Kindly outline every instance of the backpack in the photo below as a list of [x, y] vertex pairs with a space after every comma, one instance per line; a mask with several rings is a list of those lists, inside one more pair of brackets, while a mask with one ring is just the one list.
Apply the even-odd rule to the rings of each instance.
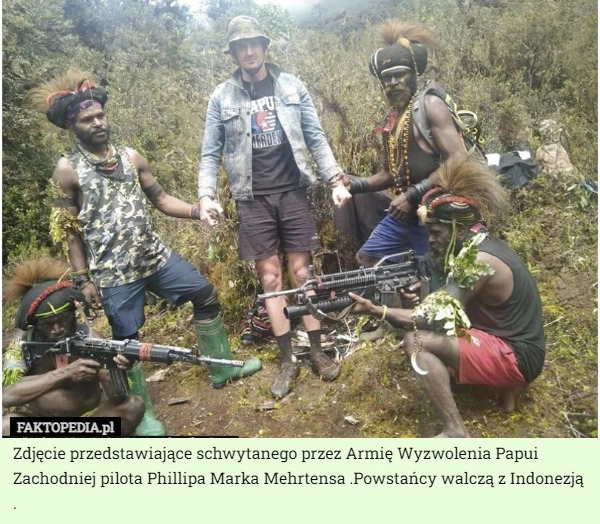
[[423, 137], [435, 152], [439, 152], [439, 148], [435, 142], [423, 105], [423, 100], [426, 95], [433, 95], [438, 97], [445, 102], [450, 112], [457, 129], [462, 135], [466, 148], [469, 153], [476, 153], [483, 156], [484, 152], [482, 146], [483, 140], [481, 136], [481, 128], [477, 116], [474, 112], [466, 110], [458, 110], [457, 105], [447, 92], [438, 84], [434, 80], [429, 80], [425, 86], [417, 95], [413, 102], [412, 111], [412, 116], [413, 120]]
[[265, 340], [273, 336], [271, 324], [264, 302], [256, 301], [249, 310], [244, 310], [244, 318], [240, 327], [240, 331], [241, 339], [244, 344], [249, 344]]

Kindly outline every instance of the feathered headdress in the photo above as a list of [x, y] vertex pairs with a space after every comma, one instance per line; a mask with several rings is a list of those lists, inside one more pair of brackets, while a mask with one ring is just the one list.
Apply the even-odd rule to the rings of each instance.
[[469, 226], [482, 220], [484, 216], [491, 215], [499, 216], [505, 211], [507, 204], [507, 196], [492, 170], [482, 161], [469, 157], [463, 160], [444, 162], [440, 167], [440, 178], [438, 184], [423, 195], [420, 206], [417, 212], [421, 223], [432, 222], [455, 223]]
[[410, 70], [419, 75], [423, 73], [427, 67], [428, 49], [435, 48], [435, 41], [431, 32], [425, 27], [419, 24], [397, 20], [390, 20], [378, 27], [377, 32], [381, 46], [372, 56], [369, 63], [370, 72], [380, 80], [383, 73], [404, 69]]
[[36, 109], [45, 113], [50, 122], [59, 127], [66, 129], [79, 112], [93, 105], [104, 107], [107, 100], [108, 94], [106, 90], [95, 83], [90, 74], [72, 68], [65, 73], [54, 78], [29, 92], [28, 97], [30, 104]]
[[40, 257], [16, 265], [13, 272], [13, 277], [3, 287], [3, 296], [6, 300], [13, 301], [21, 299], [21, 303], [16, 314], [16, 323], [19, 328], [25, 330], [29, 326], [34, 324], [36, 318], [53, 315], [65, 310], [74, 305], [74, 301], [85, 302], [85, 297], [78, 289], [74, 288], [72, 282], [65, 279], [69, 269], [68, 265], [61, 261], [48, 257]]

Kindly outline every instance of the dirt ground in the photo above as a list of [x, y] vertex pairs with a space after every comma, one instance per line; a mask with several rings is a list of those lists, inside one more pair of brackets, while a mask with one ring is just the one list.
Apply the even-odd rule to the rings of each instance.
[[[168, 366], [156, 363], [144, 363], [148, 388], [156, 415], [164, 423], [168, 436], [222, 436], [292, 438], [358, 438], [388, 437], [411, 438], [434, 436], [441, 430], [436, 415], [399, 349], [399, 334], [390, 332], [382, 339], [371, 342], [357, 341], [356, 318], [347, 323], [324, 323], [324, 348], [342, 360], [342, 371], [336, 382], [322, 382], [311, 370], [305, 354], [298, 357], [303, 364], [292, 394], [276, 402], [270, 394], [270, 387], [279, 369], [278, 351], [273, 339], [243, 346], [235, 327], [228, 326], [235, 359], [261, 358], [264, 368], [254, 375], [231, 383], [219, 391], [211, 387], [206, 367], [178, 363]], [[555, 306], [557, 318], [547, 321], [547, 355], [544, 370], [523, 395], [516, 411], [507, 414], [498, 409], [495, 391], [491, 388], [453, 385], [453, 391], [460, 411], [472, 437], [521, 438], [531, 437], [560, 438], [597, 436], [597, 338], [591, 337], [588, 348], [581, 339], [570, 345], [583, 326], [570, 324], [563, 318], [568, 310], [589, 311], [597, 292], [593, 274], [576, 279], [566, 274], [555, 284], [561, 307]], [[145, 328], [142, 339], [160, 343], [183, 345], [192, 337], [193, 329], [190, 317], [175, 328], [166, 327], [162, 316], [170, 313], [150, 310], [148, 324], [185, 335], [186, 341], [168, 340]], [[307, 350], [301, 330], [296, 330], [295, 350], [301, 353]], [[93, 325], [101, 333], [109, 334], [105, 319], [102, 315]], [[2, 331], [5, 345], [14, 334], [14, 329]], [[587, 327], [593, 333], [597, 326]]]
[[[440, 431], [435, 413], [403, 358], [398, 340], [392, 332], [376, 342], [349, 342], [336, 338], [339, 333], [335, 330], [327, 335], [328, 345], [337, 344], [342, 362], [342, 373], [335, 382], [325, 383], [313, 374], [305, 356], [299, 357], [303, 363], [301, 373], [291, 394], [279, 401], [272, 399], [269, 389], [279, 369], [275, 342], [269, 341], [249, 347], [240, 346], [235, 353], [235, 358], [259, 357], [263, 359], [263, 370], [252, 376], [232, 383], [219, 391], [211, 388], [206, 368], [176, 365], [166, 368], [160, 365], [147, 364], [148, 386], [157, 416], [162, 420], [169, 435], [186, 436], [235, 436], [252, 438], [269, 437], [326, 437], [335, 438], [358, 437], [432, 437]], [[554, 402], [560, 395], [550, 366], [522, 397], [518, 410], [512, 413], [501, 413], [496, 404], [496, 393], [492, 388], [453, 386], [459, 408], [473, 437], [572, 437], [568, 422]]]
[[[205, 366], [144, 364], [155, 411], [170, 436], [191, 436], [288, 437], [363, 438], [386, 437], [414, 438], [435, 436], [441, 430], [436, 414], [403, 357], [397, 334], [388, 333], [385, 338], [372, 342], [358, 342], [356, 326], [366, 319], [354, 318], [347, 323], [324, 322], [325, 346], [342, 359], [342, 372], [336, 381], [327, 384], [315, 376], [306, 361], [291, 395], [276, 402], [270, 394], [270, 387], [279, 369], [278, 350], [273, 339], [248, 346], [242, 344], [239, 335], [239, 319], [227, 318], [227, 327], [235, 359], [258, 357], [263, 361], [263, 371], [218, 390], [212, 389]], [[460, 412], [472, 437], [499, 438], [547, 437], [551, 438], [598, 437], [598, 426], [597, 211], [595, 207], [582, 211], [565, 201], [548, 212], [547, 201], [554, 198], [551, 184], [545, 190], [532, 192], [515, 201], [521, 204], [506, 239], [528, 263], [536, 279], [542, 298], [547, 345], [545, 368], [521, 398], [518, 408], [512, 413], [500, 412], [496, 403], [496, 392], [489, 388], [454, 386], [453, 390]], [[195, 342], [191, 308], [175, 308], [151, 299], [146, 308], [147, 322], [140, 334], [143, 341], [188, 347]], [[3, 340], [5, 348], [14, 320], [15, 305], [3, 309]], [[102, 314], [92, 326], [106, 337], [111, 333], [105, 318]], [[306, 341], [297, 330], [296, 349], [305, 350]], [[227, 289], [226, 284], [219, 283], [220, 289]], [[250, 298], [237, 296], [238, 302]]]
[[[185, 364], [170, 366], [164, 375], [164, 380], [153, 381], [152, 375], [156, 373], [159, 379], [165, 370], [163, 366], [150, 364], [146, 365], [149, 391], [154, 401], [154, 410], [163, 423], [169, 435], [203, 436], [278, 437], [361, 437], [360, 422], [353, 420], [349, 422], [344, 419], [352, 416], [337, 399], [343, 394], [348, 376], [346, 365], [349, 361], [344, 361], [344, 371], [337, 381], [330, 383], [322, 382], [312, 372], [306, 356], [300, 354], [301, 372], [293, 392], [283, 399], [275, 401], [270, 394], [270, 387], [279, 370], [275, 344], [272, 340], [254, 344], [250, 347], [240, 346], [235, 352], [235, 358], [244, 359], [258, 356], [263, 362], [263, 369], [253, 376], [232, 382], [222, 389], [216, 391], [210, 384], [207, 369], [203, 367], [191, 367]], [[306, 348], [295, 346], [296, 350], [301, 352]]]

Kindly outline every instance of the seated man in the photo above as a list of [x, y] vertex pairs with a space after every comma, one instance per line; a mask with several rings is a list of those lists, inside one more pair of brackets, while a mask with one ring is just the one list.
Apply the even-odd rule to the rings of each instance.
[[[427, 226], [429, 244], [436, 266], [448, 277], [443, 289], [429, 296], [415, 309], [389, 309], [352, 294], [352, 298], [358, 303], [354, 311], [384, 318], [394, 326], [412, 329], [404, 337], [404, 351], [432, 403], [442, 423], [442, 432], [438, 437], [469, 437], [468, 432], [459, 413], [450, 388], [450, 375], [454, 375], [459, 384], [480, 384], [501, 389], [504, 410], [509, 411], [515, 409], [518, 396], [540, 373], [544, 364], [545, 348], [541, 299], [535, 282], [526, 265], [506, 243], [489, 235], [482, 218], [482, 209], [498, 211], [503, 202], [503, 193], [495, 178], [490, 176], [483, 164], [472, 161], [444, 164], [439, 186], [424, 194], [419, 214]], [[436, 330], [435, 316], [443, 325], [442, 330]], [[462, 318], [462, 322], [456, 323], [455, 318]]]
[[[67, 273], [67, 267], [51, 259], [46, 258], [28, 261], [15, 267], [15, 277], [4, 287], [5, 296], [10, 299], [22, 298], [16, 316], [16, 324], [23, 332], [4, 354], [2, 408], [22, 408], [17, 412], [9, 413], [2, 418], [2, 436], [10, 436], [10, 416], [67, 417], [85, 416], [94, 417], [120, 417], [122, 435], [132, 434], [143, 416], [145, 408], [143, 400], [137, 396], [128, 395], [123, 397], [116, 397], [108, 371], [95, 361], [48, 353], [35, 360], [27, 370], [18, 341], [57, 342], [80, 331], [98, 338], [86, 325], [76, 323], [76, 302], [85, 303], [85, 296], [67, 281], [57, 281]], [[132, 364], [121, 354], [114, 358], [119, 369], [128, 370]]]

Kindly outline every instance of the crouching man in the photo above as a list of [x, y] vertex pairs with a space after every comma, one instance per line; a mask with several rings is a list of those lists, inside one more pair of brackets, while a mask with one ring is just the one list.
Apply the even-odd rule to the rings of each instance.
[[494, 212], [500, 210], [504, 202], [502, 189], [484, 165], [474, 160], [444, 164], [439, 185], [424, 194], [419, 214], [427, 228], [429, 245], [435, 265], [446, 278], [445, 287], [429, 296], [414, 309], [387, 309], [355, 295], [350, 295], [358, 303], [354, 311], [385, 319], [394, 326], [410, 329], [403, 339], [403, 348], [407, 358], [436, 410], [442, 425], [441, 437], [468, 437], [468, 431], [460, 415], [450, 388], [451, 374], [459, 384], [479, 384], [499, 388], [502, 408], [507, 412], [515, 409], [519, 394], [541, 373], [545, 355], [545, 339], [540, 295], [535, 282], [526, 265], [506, 243], [490, 235], [483, 220], [482, 211]]
[[[2, 436], [10, 436], [10, 418], [26, 416], [49, 417], [120, 417], [122, 435], [132, 434], [144, 415], [145, 408], [143, 400], [137, 396], [128, 395], [120, 397], [116, 395], [108, 372], [97, 361], [47, 352], [33, 362], [29, 368], [25, 364], [19, 342], [58, 342], [78, 332], [83, 332], [94, 338], [100, 337], [87, 326], [76, 322], [76, 303], [85, 304], [85, 296], [68, 281], [59, 281], [67, 272], [67, 266], [48, 258], [40, 258], [16, 266], [14, 278], [4, 286], [5, 299], [22, 299], [16, 314], [16, 323], [21, 332], [17, 340], [10, 344], [3, 353], [3, 391], [2, 398], [3, 410], [12, 410], [2, 417]], [[114, 358], [118, 368], [127, 371], [132, 365], [125, 356], [119, 355]]]

